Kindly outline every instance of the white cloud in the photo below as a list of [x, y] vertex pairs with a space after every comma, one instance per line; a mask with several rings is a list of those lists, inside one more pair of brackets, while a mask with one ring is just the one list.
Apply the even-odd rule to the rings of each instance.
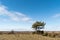
[[[7, 7], [3, 5], [0, 5], [0, 16], [3, 15], [4, 17], [4, 15], [9, 17], [9, 19], [8, 20], [19, 21], [17, 22], [22, 21], [30, 21], [32, 19], [26, 16], [26, 15], [19, 12], [13, 11], [10, 10], [10, 12]], [[6, 17], [5, 21], [7, 19]]]
[[56, 18], [60, 17], [60, 14], [56, 14], [51, 17]]

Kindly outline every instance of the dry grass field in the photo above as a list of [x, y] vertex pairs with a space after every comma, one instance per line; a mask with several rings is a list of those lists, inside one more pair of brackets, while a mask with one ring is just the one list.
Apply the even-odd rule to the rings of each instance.
[[0, 34], [0, 40], [60, 40], [60, 38], [53, 38], [45, 36], [34, 34]]

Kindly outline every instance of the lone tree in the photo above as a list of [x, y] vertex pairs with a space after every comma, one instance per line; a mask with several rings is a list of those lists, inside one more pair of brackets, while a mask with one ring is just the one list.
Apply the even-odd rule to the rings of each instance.
[[36, 32], [39, 31], [41, 30], [39, 29], [43, 29], [45, 25], [45, 23], [40, 21], [41, 22], [37, 21], [34, 23], [33, 22], [32, 28], [34, 28]]

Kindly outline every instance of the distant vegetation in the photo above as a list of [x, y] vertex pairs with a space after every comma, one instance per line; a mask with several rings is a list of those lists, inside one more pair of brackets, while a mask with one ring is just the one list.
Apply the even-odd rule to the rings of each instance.
[[41, 29], [43, 29], [45, 25], [45, 23], [40, 21], [41, 22], [37, 21], [34, 23], [33, 22], [32, 28], [36, 29], [34, 30], [36, 31], [32, 33], [35, 34], [33, 33], [42, 34], [45, 32], [40, 30]]
[[5, 33], [1, 34], [0, 35], [0, 40], [60, 40], [60, 35], [59, 37], [60, 33], [57, 34], [52, 32], [53, 33], [47, 33], [47, 32], [42, 35], [38, 34], [32, 34], [31, 32], [27, 33], [29, 32], [23, 33], [25, 32], [14, 33], [13, 35], [12, 31], [9, 35], [9, 33], [7, 34], [8, 33], [4, 34]]
[[[39, 21], [41, 22], [37, 21], [34, 23], [33, 22], [32, 28], [36, 29], [34, 30], [36, 31], [32, 33], [35, 34], [39, 34], [43, 36], [53, 37], [60, 37], [60, 35], [60, 34], [58, 34], [54, 32], [49, 33], [42, 30], [42, 31], [39, 29], [43, 29], [46, 23]], [[59, 36], [58, 36], [58, 35], [59, 35]]]
[[13, 30], [9, 32], [10, 31], [1, 31], [0, 34], [0, 40], [60, 40], [60, 32], [56, 32], [50, 31], [52, 32], [48, 31], [40, 30], [45, 28], [44, 27], [46, 23], [37, 21], [36, 22], [32, 24], [32, 28], [36, 31], [22, 31], [18, 32]]

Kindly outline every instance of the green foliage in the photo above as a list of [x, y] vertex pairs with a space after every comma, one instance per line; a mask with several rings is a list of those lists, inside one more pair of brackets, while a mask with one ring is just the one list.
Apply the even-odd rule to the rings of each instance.
[[35, 30], [39, 29], [43, 29], [45, 25], [45, 23], [44, 22], [40, 22], [36, 21], [32, 26], [32, 28], [36, 29]]

